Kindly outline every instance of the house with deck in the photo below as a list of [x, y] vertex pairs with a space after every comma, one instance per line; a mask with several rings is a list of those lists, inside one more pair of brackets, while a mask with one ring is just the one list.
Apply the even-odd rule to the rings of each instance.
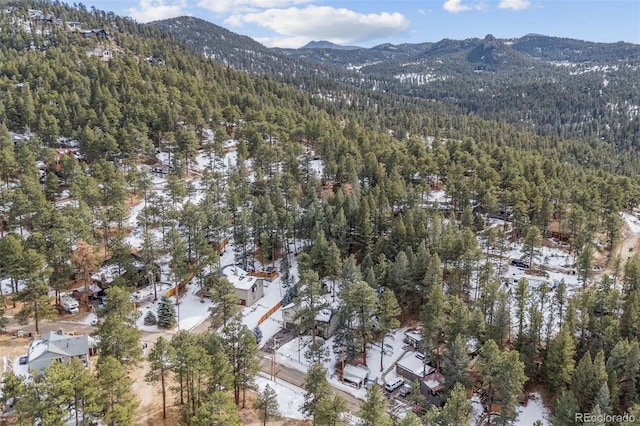
[[[316, 321], [315, 325], [316, 329], [316, 336], [320, 337], [324, 339], [329, 339], [335, 331], [337, 327], [339, 314], [336, 307], [328, 304], [328, 306], [320, 310], [316, 316]], [[297, 316], [301, 306], [301, 302], [292, 302], [282, 308], [283, 329], [292, 330], [300, 323], [300, 320]]]
[[231, 265], [226, 267], [222, 271], [222, 273], [233, 286], [235, 290], [236, 295], [240, 300], [240, 304], [243, 306], [251, 306], [261, 298], [264, 296], [264, 284], [263, 279], [249, 275], [239, 267]]
[[108, 62], [112, 59], [113, 55], [113, 52], [109, 49], [104, 48], [100, 47], [95, 47], [97, 48], [88, 49], [86, 53], [87, 53], [88, 56], [94, 56], [99, 58], [101, 62]]

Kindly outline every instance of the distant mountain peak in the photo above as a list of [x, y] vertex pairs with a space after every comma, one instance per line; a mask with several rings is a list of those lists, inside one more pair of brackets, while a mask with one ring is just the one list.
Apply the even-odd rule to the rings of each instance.
[[340, 45], [324, 40], [318, 41], [312, 41], [308, 43], [299, 49], [327, 49], [344, 50], [348, 50], [361, 49], [357, 46], [346, 46]]

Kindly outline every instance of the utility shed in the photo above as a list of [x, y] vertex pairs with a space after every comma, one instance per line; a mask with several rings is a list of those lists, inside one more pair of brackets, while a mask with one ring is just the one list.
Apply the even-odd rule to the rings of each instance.
[[343, 374], [344, 381], [352, 384], [359, 388], [364, 384], [369, 375], [369, 369], [363, 366], [356, 366], [348, 364], [345, 364]]

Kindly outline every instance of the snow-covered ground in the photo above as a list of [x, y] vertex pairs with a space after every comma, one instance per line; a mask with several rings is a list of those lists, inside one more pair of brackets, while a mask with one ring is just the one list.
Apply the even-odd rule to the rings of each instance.
[[[530, 393], [526, 406], [518, 406], [517, 411], [518, 415], [514, 423], [514, 426], [532, 426], [538, 420], [542, 422], [542, 426], [548, 426], [552, 425], [549, 421], [550, 413], [548, 409], [543, 405], [541, 396], [537, 393]], [[472, 398], [472, 404], [473, 416], [469, 426], [472, 426], [478, 424], [481, 417], [485, 414], [478, 395], [474, 394]]]
[[636, 216], [633, 214], [626, 212], [622, 212], [621, 217], [625, 222], [629, 228], [630, 232], [636, 235], [640, 234], [640, 219]]
[[[547, 271], [548, 277], [527, 276], [522, 270], [510, 265], [507, 259], [524, 257], [522, 245], [512, 243], [505, 255], [508, 267], [504, 268], [503, 280], [510, 282], [512, 288], [515, 280], [525, 277], [535, 286], [535, 280], [547, 280], [551, 286], [564, 278], [569, 290], [578, 290], [581, 286], [572, 270], [575, 259], [561, 250], [544, 247], [535, 263], [544, 266]], [[205, 153], [198, 153], [192, 168], [197, 171], [188, 181], [196, 190], [177, 203], [178, 208], [188, 201], [196, 203], [204, 197], [203, 183], [201, 173], [214, 172], [226, 177], [237, 165], [237, 152], [233, 149], [238, 141], [230, 140], [224, 142], [226, 151], [223, 157], [212, 157]], [[403, 342], [406, 329], [402, 328], [395, 331], [385, 342], [388, 346], [380, 371], [380, 347], [377, 341], [368, 346], [367, 361], [371, 379], [377, 378], [380, 383], [392, 380], [396, 377], [393, 366], [407, 351]], [[203, 303], [197, 293], [200, 287], [195, 277], [188, 285], [176, 308], [178, 326], [173, 330], [191, 330], [207, 320], [212, 302], [206, 297]], [[264, 297], [251, 306], [242, 309], [243, 323], [252, 330], [263, 315], [281, 301], [286, 290], [279, 277], [272, 282], [264, 282]], [[280, 380], [273, 382], [257, 376], [256, 381], [261, 390], [267, 383], [277, 391], [282, 414], [286, 417], [304, 418], [299, 411], [305, 391]], [[278, 363], [306, 372], [309, 366], [304, 354], [310, 342], [308, 335], [294, 339], [278, 348]], [[141, 315], [136, 325], [145, 332], [162, 332], [155, 326], [144, 326], [144, 317], [150, 311], [157, 314], [157, 302], [153, 302], [153, 287], [147, 287], [132, 293], [132, 300], [136, 302]], [[328, 379], [332, 385], [364, 400], [365, 388], [357, 389], [341, 382], [340, 375], [335, 366], [339, 364], [339, 355], [332, 352], [333, 340], [329, 339], [326, 344], [331, 355], [324, 364], [328, 371]], [[130, 211], [124, 225], [132, 230], [125, 240], [138, 251], [142, 245], [143, 227], [139, 224], [138, 217], [145, 206], [144, 202], [138, 202]], [[521, 407], [517, 425], [531, 425], [537, 419], [543, 420], [543, 424], [548, 424], [544, 418], [549, 414], [543, 406], [539, 395], [535, 394], [526, 407]], [[259, 326], [263, 335], [261, 346], [282, 329], [282, 310], [280, 308]], [[158, 299], [172, 287], [172, 282], [168, 259], [162, 259], [161, 264], [162, 280], [157, 285]], [[168, 197], [167, 179], [150, 174], [151, 186], [148, 196]], [[220, 258], [220, 267], [235, 264], [234, 244], [231, 240]], [[640, 220], [634, 215], [622, 212], [621, 216], [634, 234], [640, 234]], [[434, 191], [425, 199], [427, 203], [445, 203], [449, 201], [445, 191]], [[322, 160], [310, 160], [309, 166], [317, 176], [321, 177], [323, 173]], [[11, 366], [17, 373], [26, 372], [16, 357]], [[291, 271], [292, 277], [297, 274], [296, 258], [292, 256]], [[158, 153], [159, 161], [169, 164], [168, 153]], [[82, 321], [92, 325], [98, 318], [91, 314]], [[96, 274], [99, 279], [102, 274], [112, 276], [114, 271], [107, 268]], [[1, 284], [6, 295], [9, 280], [3, 280]], [[162, 230], [154, 228], [153, 233], [160, 240]], [[5, 357], [5, 370], [11, 361]], [[473, 406], [476, 411], [480, 403], [474, 402]], [[297, 248], [294, 242], [292, 252], [299, 248], [299, 240]], [[251, 171], [251, 161], [246, 161], [247, 166]], [[545, 312], [545, 318], [553, 314]], [[278, 261], [272, 266], [279, 267]], [[148, 170], [148, 166], [139, 166]], [[225, 185], [223, 178], [221, 185]]]
[[518, 416], [515, 423], [515, 426], [531, 426], [538, 420], [542, 422], [542, 426], [550, 426], [549, 418], [550, 414], [549, 410], [544, 406], [540, 394], [532, 392], [526, 406], [518, 408]]
[[[210, 299], [205, 298], [203, 303], [197, 293], [199, 287], [194, 279], [186, 286], [186, 293], [180, 297], [179, 304], [174, 306], [176, 313], [176, 318], [178, 323], [174, 331], [185, 330], [190, 330], [196, 327], [206, 320], [209, 314], [208, 310], [211, 305]], [[151, 300], [141, 304], [138, 308], [141, 314], [136, 324], [139, 329], [149, 332], [157, 332], [161, 331], [156, 325], [150, 326], [144, 324], [144, 317], [150, 311], [157, 315], [160, 296], [166, 293], [171, 287], [165, 288], [162, 291], [158, 289], [158, 301], [153, 302], [153, 291], [151, 288]], [[175, 304], [175, 296], [169, 299]]]
[[[385, 339], [385, 346], [387, 346], [383, 360], [383, 370], [380, 372], [380, 347], [378, 341], [370, 344], [367, 350], [367, 365], [370, 371], [369, 377], [372, 381], [377, 378], [379, 382], [393, 380], [396, 376], [393, 367], [383, 379], [382, 375], [386, 370], [394, 366], [397, 361], [405, 352], [404, 333], [407, 329], [402, 327]], [[311, 342], [310, 336], [301, 336], [278, 348], [278, 363], [306, 373], [310, 366], [305, 354]], [[341, 381], [339, 372], [335, 368], [341, 361], [340, 355], [333, 353], [333, 337], [325, 341], [325, 346], [329, 351], [330, 356], [323, 364], [328, 372], [328, 380], [335, 387], [345, 391], [360, 399], [364, 399], [366, 394], [366, 388], [357, 389]]]
[[259, 391], [263, 391], [268, 384], [271, 388], [276, 392], [279, 410], [281, 416], [291, 418], [304, 420], [308, 418], [302, 413], [301, 414], [300, 408], [304, 402], [304, 389], [295, 386], [289, 383], [276, 378], [275, 381], [262, 376], [262, 374], [255, 378], [255, 382], [258, 387]]

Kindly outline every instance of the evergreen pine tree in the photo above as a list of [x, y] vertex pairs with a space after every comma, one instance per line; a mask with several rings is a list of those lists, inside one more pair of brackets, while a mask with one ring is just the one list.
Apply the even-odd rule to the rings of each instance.
[[237, 406], [233, 404], [233, 400], [226, 392], [216, 391], [210, 397], [207, 401], [198, 408], [195, 416], [191, 419], [189, 424], [193, 426], [209, 426], [213, 425], [228, 426], [240, 426], [241, 424]]
[[599, 388], [595, 388], [595, 376], [593, 362], [590, 354], [588, 351], [578, 363], [573, 374], [572, 389], [574, 395], [582, 412], [589, 412], [596, 393]]
[[4, 332], [5, 328], [9, 321], [7, 317], [5, 317], [4, 312], [3, 306], [5, 302], [4, 301], [4, 297], [0, 295], [0, 332]]
[[135, 308], [131, 301], [129, 292], [125, 289], [114, 285], [106, 290], [107, 301], [101, 311], [99, 311], [99, 316], [104, 317], [103, 321], [99, 322], [98, 327], [94, 335], [99, 336], [98, 350], [102, 359], [108, 356], [112, 356], [122, 363], [127, 364], [135, 364], [141, 357], [141, 349], [140, 340], [142, 332], [135, 327], [136, 322], [139, 317], [139, 313]]
[[507, 422], [514, 419], [517, 415], [516, 408], [518, 397], [522, 392], [524, 384], [527, 378], [524, 372], [524, 363], [520, 361], [518, 351], [501, 351], [493, 340], [489, 340], [480, 348], [480, 355], [477, 362], [477, 368], [478, 376], [482, 383], [484, 410], [489, 411], [492, 404], [500, 404], [502, 408], [499, 420]]
[[340, 396], [332, 392], [324, 394], [318, 399], [315, 412], [313, 418], [313, 422], [314, 426], [333, 426], [342, 424], [342, 416], [346, 409], [346, 400]]
[[176, 314], [174, 305], [167, 296], [162, 296], [162, 297], [158, 304], [157, 320], [157, 324], [159, 328], [163, 328], [168, 329], [173, 327], [176, 323]]
[[101, 356], [97, 365], [97, 375], [104, 415], [103, 420], [109, 424], [133, 424], [138, 403], [131, 389], [133, 382], [128, 376], [127, 368], [115, 358], [111, 356]]
[[277, 395], [275, 391], [267, 384], [262, 391], [258, 393], [256, 400], [254, 402], [253, 407], [258, 410], [259, 414], [264, 426], [266, 425], [267, 421], [270, 418], [279, 416], [279, 408], [278, 404]]
[[566, 389], [566, 387], [571, 381], [575, 363], [573, 357], [575, 349], [575, 345], [572, 336], [569, 334], [568, 327], [563, 326], [557, 336], [554, 337], [549, 344], [543, 368], [548, 389], [552, 392], [556, 393]]
[[[383, 360], [386, 349], [385, 344], [385, 338], [396, 328], [400, 325], [398, 318], [401, 312], [398, 302], [393, 291], [386, 287], [379, 296], [377, 311], [378, 325], [381, 347], [380, 371], [383, 371]], [[373, 271], [372, 267], [369, 271]]]
[[455, 425], [466, 425], [470, 423], [473, 414], [471, 405], [471, 401], [467, 396], [465, 387], [460, 383], [456, 383], [451, 392], [451, 395], [447, 401], [446, 405], [442, 409], [437, 424], [442, 426]]
[[360, 408], [359, 417], [362, 419], [361, 426], [391, 426], [391, 420], [386, 413], [386, 400], [382, 394], [381, 388], [375, 384], [368, 388], [366, 394], [366, 399], [361, 403]]
[[399, 426], [422, 426], [423, 424], [421, 420], [417, 417], [417, 415], [410, 411], [409, 411], [404, 418], [399, 420], [398, 422], [394, 423], [394, 425]]
[[166, 410], [166, 384], [170, 371], [170, 364], [174, 355], [174, 349], [161, 335], [156, 342], [155, 346], [150, 352], [148, 356], [149, 366], [149, 370], [145, 376], [145, 381], [153, 385], [160, 383], [162, 397], [163, 419], [167, 419]]
[[593, 404], [594, 410], [597, 406], [602, 414], [611, 414], [612, 412], [611, 402], [609, 388], [607, 383], [604, 383], [600, 388], [596, 394]]
[[299, 409], [304, 413], [310, 416], [315, 414], [317, 402], [320, 397], [325, 394], [330, 393], [330, 388], [327, 382], [326, 377], [327, 372], [321, 363], [313, 363], [307, 373], [304, 388], [306, 392], [304, 396], [304, 403]]
[[445, 388], [445, 393], [448, 395], [453, 389], [456, 383], [461, 383], [465, 387], [469, 385], [469, 375], [468, 371], [470, 359], [469, 359], [467, 346], [465, 341], [460, 334], [454, 340], [447, 343], [447, 349], [442, 358], [442, 373], [446, 379], [444, 384]]
[[144, 325], [150, 326], [151, 325], [156, 325], [157, 323], [157, 319], [155, 315], [152, 311], [148, 311], [143, 320], [144, 321]]

